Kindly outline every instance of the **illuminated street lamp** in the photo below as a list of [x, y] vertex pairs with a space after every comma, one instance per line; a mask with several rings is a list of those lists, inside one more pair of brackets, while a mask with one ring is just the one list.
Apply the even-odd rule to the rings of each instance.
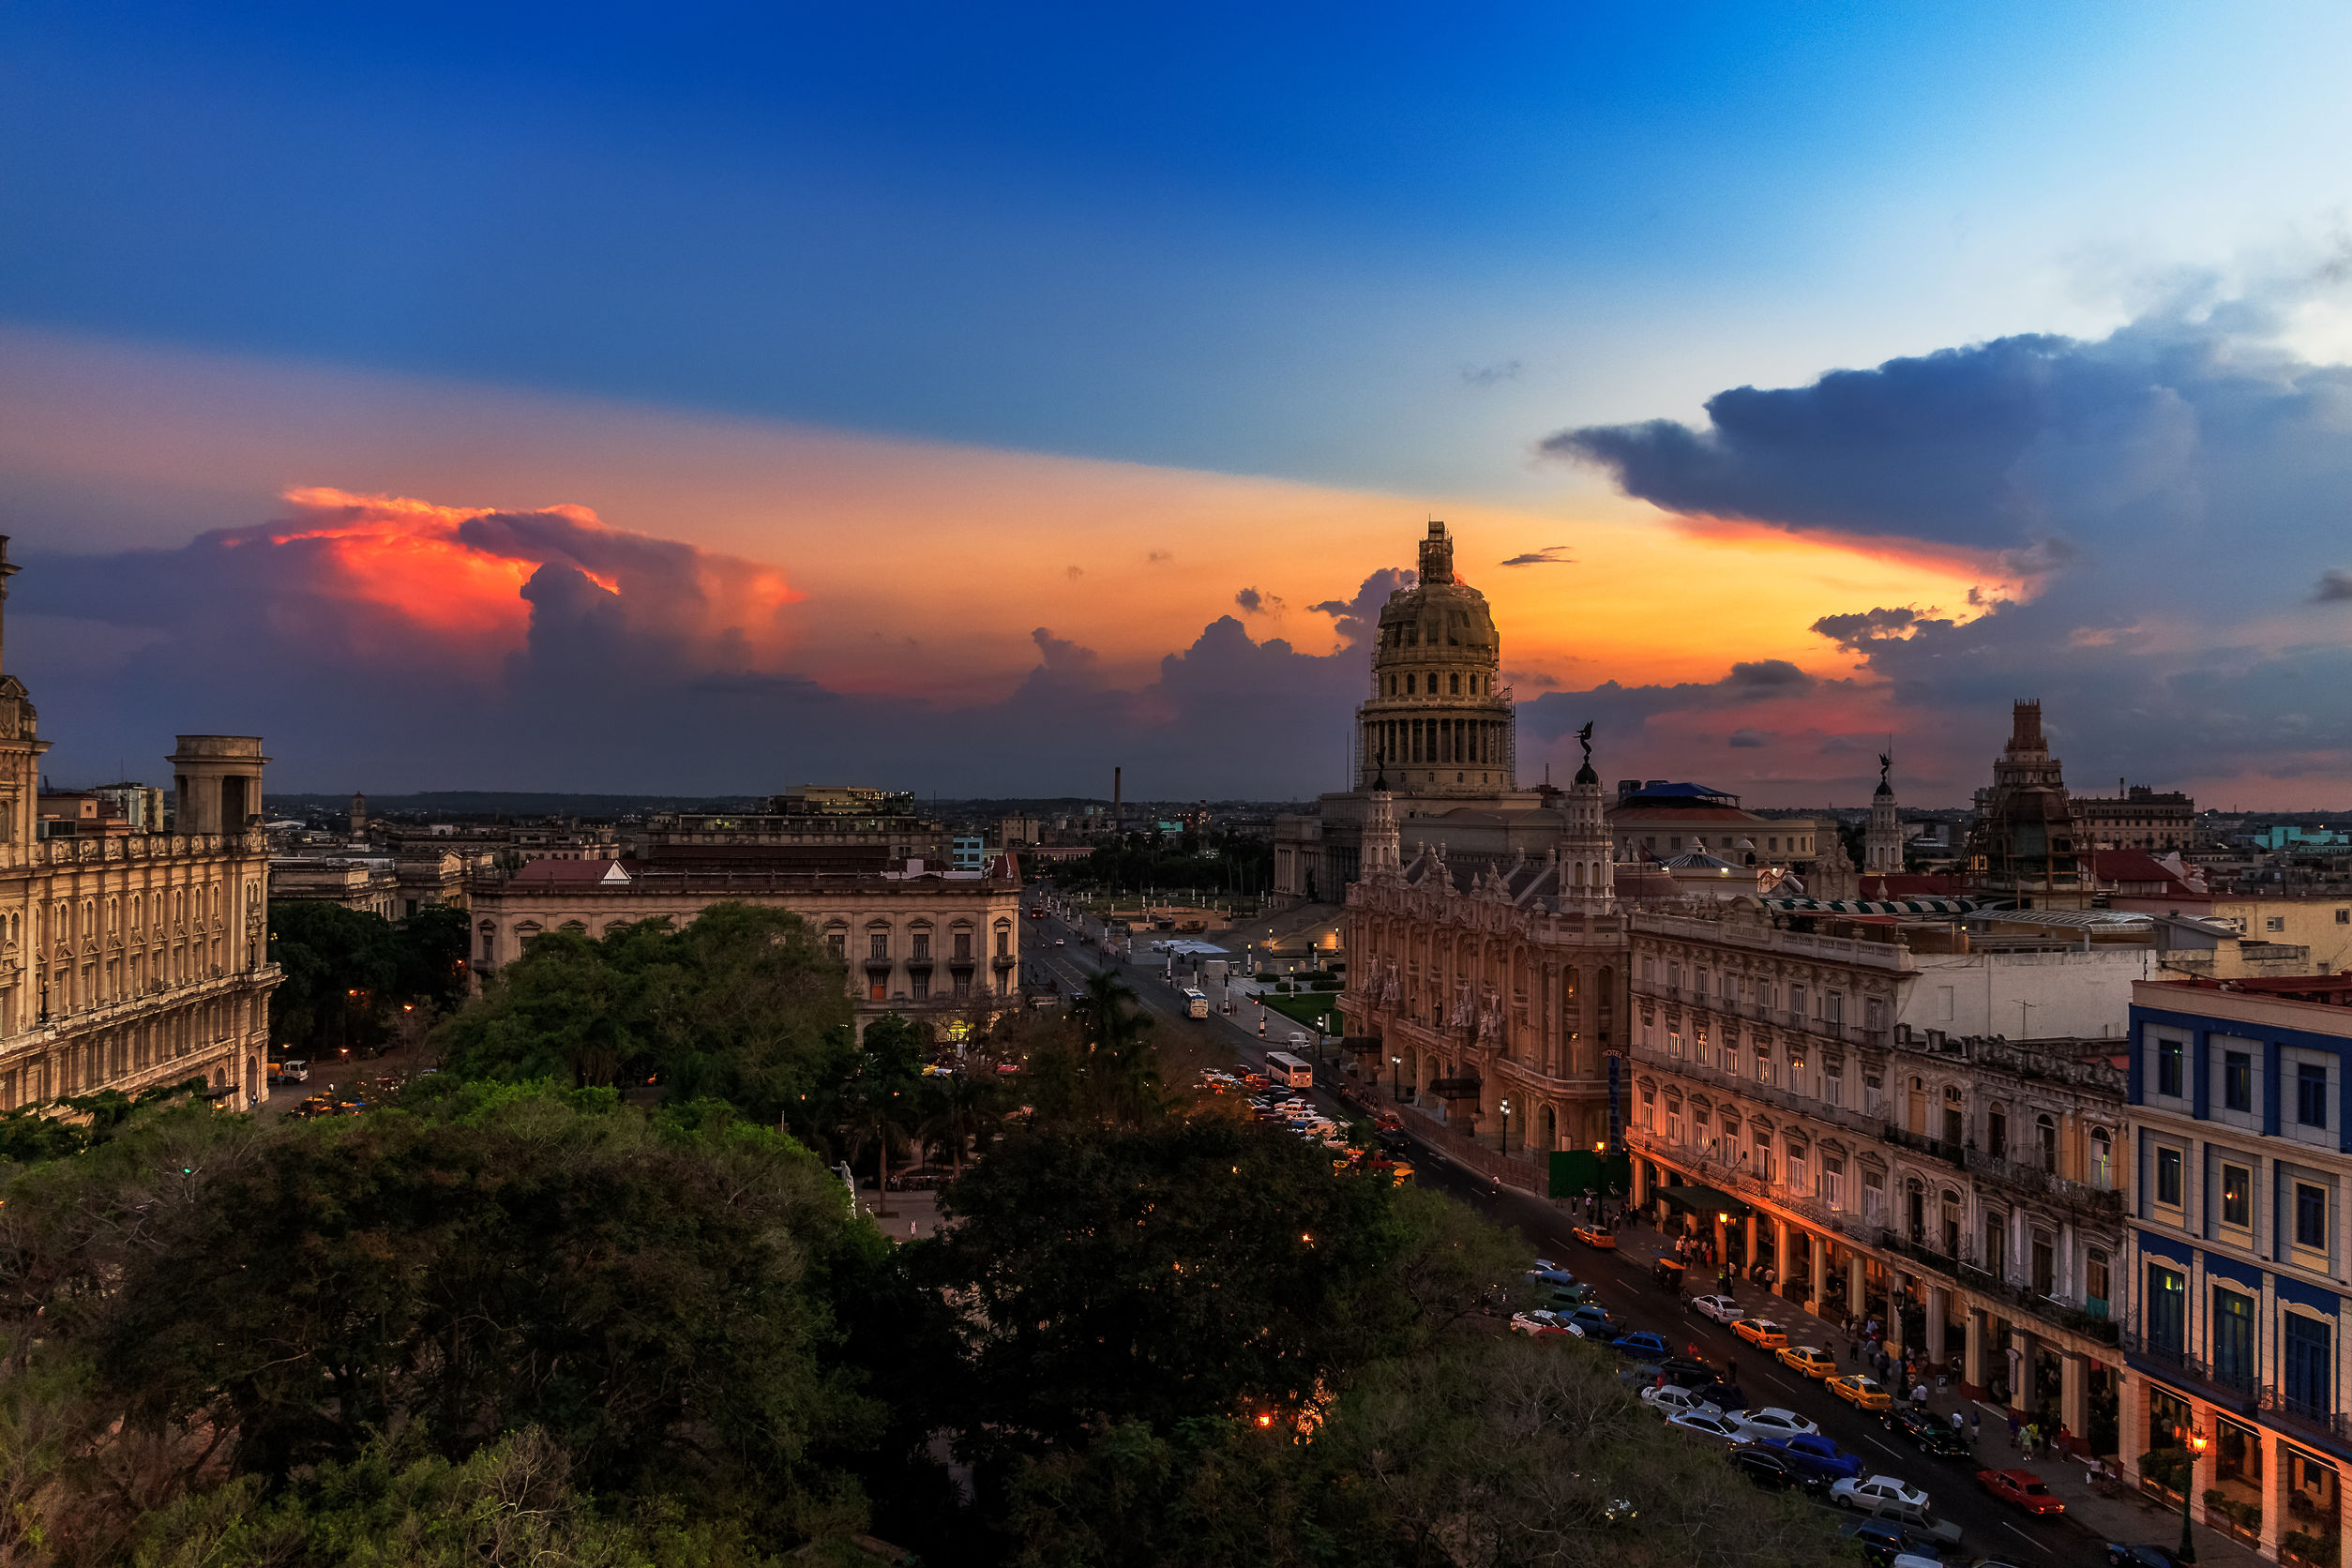
[[2191, 1500], [2194, 1490], [2196, 1462], [2209, 1446], [2209, 1440], [2201, 1433], [2182, 1425], [2176, 1425], [2174, 1429], [2184, 1449], [2184, 1468], [2181, 1478], [2183, 1503], [2180, 1545], [2176, 1554], [2179, 1561], [2194, 1564], [2196, 1558], [2192, 1535]]

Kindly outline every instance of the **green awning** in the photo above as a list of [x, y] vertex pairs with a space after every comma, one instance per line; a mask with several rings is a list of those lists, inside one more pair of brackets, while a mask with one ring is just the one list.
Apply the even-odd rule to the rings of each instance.
[[1677, 1208], [1711, 1221], [1714, 1214], [1728, 1213], [1735, 1219], [1744, 1218], [1751, 1211], [1751, 1206], [1729, 1194], [1708, 1185], [1669, 1185], [1657, 1188], [1654, 1195]]

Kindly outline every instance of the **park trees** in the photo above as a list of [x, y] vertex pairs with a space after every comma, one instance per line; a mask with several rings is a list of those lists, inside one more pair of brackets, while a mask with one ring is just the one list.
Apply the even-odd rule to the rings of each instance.
[[272, 1042], [313, 1057], [332, 1058], [344, 1049], [369, 1049], [385, 1042], [404, 1016], [442, 1014], [456, 1009], [466, 994], [466, 919], [462, 911], [437, 905], [398, 922], [324, 901], [280, 903], [271, 910], [269, 954], [284, 974], [271, 997]]

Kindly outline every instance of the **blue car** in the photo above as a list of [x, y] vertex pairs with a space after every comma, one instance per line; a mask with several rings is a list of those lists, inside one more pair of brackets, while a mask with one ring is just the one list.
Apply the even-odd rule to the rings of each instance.
[[1621, 1323], [1604, 1308], [1596, 1304], [1588, 1304], [1577, 1307], [1564, 1316], [1589, 1335], [1611, 1338], [1621, 1327]]
[[1538, 1259], [1534, 1267], [1529, 1271], [1529, 1276], [1541, 1281], [1560, 1285], [1573, 1285], [1577, 1283], [1576, 1277], [1569, 1271], [1546, 1259]]
[[1864, 1460], [1841, 1449], [1825, 1435], [1802, 1434], [1786, 1438], [1766, 1440], [1766, 1444], [1782, 1452], [1800, 1471], [1810, 1478], [1825, 1482], [1859, 1477], [1865, 1472]]
[[1668, 1345], [1661, 1336], [1653, 1333], [1638, 1333], [1622, 1336], [1614, 1341], [1613, 1347], [1620, 1354], [1646, 1361], [1663, 1361], [1671, 1353]]

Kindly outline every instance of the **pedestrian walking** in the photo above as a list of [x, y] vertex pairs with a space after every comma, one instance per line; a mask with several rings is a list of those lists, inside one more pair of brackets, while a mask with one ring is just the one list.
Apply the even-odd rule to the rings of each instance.
[[1972, 1451], [1981, 1436], [1981, 1413], [1973, 1410], [1968, 1413], [1968, 1436]]
[[2009, 1438], [2013, 1452], [2020, 1447], [2020, 1436], [2023, 1425], [2021, 1419], [2013, 1408], [2009, 1413], [2007, 1423]]
[[1966, 1422], [1963, 1411], [1956, 1409], [1951, 1414], [1951, 1424], [1955, 1436], [1965, 1435], [1966, 1427]]
[[1862, 1359], [1860, 1343], [1849, 1336], [1847, 1346], [1847, 1360], [1859, 1364]]
[[1912, 1403], [1915, 1410], [1925, 1410], [1928, 1400], [1928, 1392], [1923, 1383], [1916, 1383], [1912, 1391]]

